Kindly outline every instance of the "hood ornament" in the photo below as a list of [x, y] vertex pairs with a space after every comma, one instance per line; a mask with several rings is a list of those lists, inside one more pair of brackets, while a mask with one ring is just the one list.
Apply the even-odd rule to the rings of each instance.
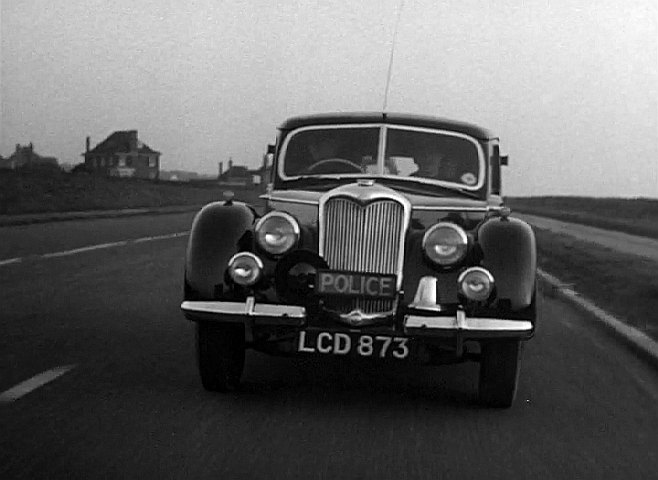
[[357, 181], [357, 185], [361, 187], [369, 187], [374, 186], [375, 182], [375, 180], [373, 179], [358, 179]]

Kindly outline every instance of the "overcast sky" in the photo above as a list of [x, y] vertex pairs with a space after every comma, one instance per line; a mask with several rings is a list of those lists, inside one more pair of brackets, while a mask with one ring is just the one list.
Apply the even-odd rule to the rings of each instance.
[[[37, 153], [56, 156], [60, 162], [79, 163], [87, 134], [95, 145], [115, 130], [138, 129], [140, 139], [162, 153], [162, 168], [216, 173], [217, 162], [232, 157], [236, 163], [257, 166], [267, 143], [274, 141], [277, 125], [290, 115], [327, 111], [382, 110], [389, 56], [399, 0], [276, 2], [266, 0], [235, 2], [212, 0], [0, 0], [1, 115], [0, 154], [9, 156], [17, 143], [34, 143]], [[387, 111], [431, 114], [480, 124], [500, 134], [502, 149], [511, 155], [505, 178], [506, 195], [551, 194], [658, 197], [658, 2], [654, 0], [445, 0], [405, 0], [402, 8]]]

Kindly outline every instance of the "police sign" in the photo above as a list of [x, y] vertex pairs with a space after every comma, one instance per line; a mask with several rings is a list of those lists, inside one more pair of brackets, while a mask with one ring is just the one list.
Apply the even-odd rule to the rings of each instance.
[[317, 293], [327, 295], [335, 295], [361, 297], [382, 298], [393, 298], [396, 294], [396, 275], [366, 274], [350, 272], [342, 272], [321, 270], [317, 272], [316, 285]]

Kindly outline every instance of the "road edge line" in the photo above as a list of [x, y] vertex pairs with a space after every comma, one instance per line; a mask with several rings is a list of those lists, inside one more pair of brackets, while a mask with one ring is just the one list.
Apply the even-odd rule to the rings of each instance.
[[107, 210], [89, 210], [58, 212], [48, 212], [34, 213], [35, 217], [28, 218], [28, 214], [20, 214], [10, 215], [5, 218], [0, 217], [0, 227], [22, 226], [46, 223], [52, 223], [65, 221], [82, 220], [90, 220], [139, 216], [179, 214], [199, 211], [205, 204], [199, 205], [186, 205], [166, 207], [150, 207]]
[[548, 284], [557, 295], [573, 304], [590, 316], [595, 319], [611, 333], [615, 334], [620, 339], [637, 354], [642, 357], [650, 363], [656, 368], [658, 368], [658, 343], [647, 335], [626, 323], [597, 306], [592, 302], [571, 288], [565, 287], [565, 283], [556, 277], [538, 268], [537, 273], [540, 280]]
[[78, 365], [75, 364], [52, 368], [33, 376], [1, 393], [0, 391], [0, 404], [9, 404], [25, 396], [43, 386], [55, 380], [68, 372]]

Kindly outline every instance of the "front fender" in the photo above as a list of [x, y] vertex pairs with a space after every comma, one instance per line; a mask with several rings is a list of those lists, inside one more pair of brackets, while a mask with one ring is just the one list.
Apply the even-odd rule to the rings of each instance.
[[255, 211], [245, 204], [240, 202], [233, 202], [229, 204], [222, 202], [216, 202], [207, 205], [195, 216], [188, 242], [185, 265], [185, 300], [207, 300], [219, 298], [223, 291], [224, 275], [228, 261], [234, 254], [243, 249], [246, 244], [251, 242], [250, 234], [256, 217]]
[[535, 289], [537, 259], [536, 254], [536, 243], [534, 233], [528, 224], [518, 219], [517, 218], [492, 218], [481, 225], [478, 231], [478, 240], [483, 252], [483, 266], [493, 274], [496, 284], [498, 299], [509, 299], [513, 312], [529, 307], [533, 301]]

